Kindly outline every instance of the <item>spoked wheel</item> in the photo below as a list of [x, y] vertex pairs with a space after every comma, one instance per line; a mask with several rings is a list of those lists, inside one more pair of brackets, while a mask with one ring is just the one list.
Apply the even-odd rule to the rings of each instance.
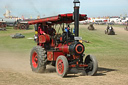
[[25, 24], [21, 24], [20, 29], [22, 30], [26, 29], [26, 28]]
[[85, 74], [88, 75], [92, 76], [96, 74], [97, 73], [98, 65], [97, 61], [95, 56], [89, 55], [85, 58], [85, 61], [83, 62], [89, 66], [85, 68]]
[[66, 57], [64, 56], [59, 56], [56, 61], [56, 71], [59, 76], [64, 77], [66, 76], [69, 68], [68, 62]]
[[44, 72], [46, 68], [46, 61], [47, 63], [46, 53], [45, 49], [40, 46], [37, 46], [33, 48], [31, 52], [30, 59], [30, 63], [32, 70], [33, 71], [39, 73]]

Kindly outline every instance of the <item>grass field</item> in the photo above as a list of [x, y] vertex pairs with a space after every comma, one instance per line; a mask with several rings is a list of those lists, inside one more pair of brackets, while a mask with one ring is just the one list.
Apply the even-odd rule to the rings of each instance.
[[[97, 59], [99, 64], [99, 68], [97, 76], [98, 75], [107, 75], [107, 72], [115, 72], [111, 74], [114, 75], [112, 76], [118, 77], [121, 75], [123, 79], [124, 76], [122, 75], [124, 75], [128, 78], [128, 41], [128, 31], [125, 31], [123, 26], [116, 26], [118, 25], [113, 26], [114, 29], [116, 33], [116, 35], [106, 35], [104, 34], [104, 30], [105, 30], [107, 26], [103, 25], [95, 25], [93, 26], [97, 29], [93, 31], [91, 31], [87, 30], [88, 25], [80, 25], [80, 36], [84, 37], [83, 38], [83, 40], [87, 40], [91, 43], [84, 43], [85, 47], [85, 53], [86, 55], [90, 54], [95, 55]], [[26, 39], [31, 37], [33, 38], [34, 34], [33, 26], [29, 27], [32, 29], [28, 30], [15, 30], [11, 28], [7, 28], [7, 31], [0, 31], [0, 53], [4, 52], [6, 56], [6, 52], [18, 53], [22, 55], [28, 55], [33, 47], [37, 45], [36, 44], [33, 39], [28, 39]], [[14, 34], [16, 33], [21, 33], [26, 36], [25, 37], [24, 39], [13, 39], [9, 36]], [[127, 80], [128, 79], [124, 79], [122, 82], [124, 82], [124, 85], [127, 85], [128, 82], [124, 80]], [[116, 81], [109, 84], [113, 85], [115, 83], [117, 83], [118, 79], [113, 81]], [[103, 85], [103, 81], [102, 79], [101, 81], [102, 83], [98, 83], [102, 85]], [[107, 79], [106, 77], [103, 78]], [[25, 56], [28, 57], [30, 56]], [[101, 72], [104, 71], [106, 72]], [[0, 57], [2, 57], [1, 55]], [[28, 59], [27, 61], [29, 61]], [[100, 78], [98, 79], [100, 80]]]
[[[29, 40], [30, 39], [26, 39], [31, 37], [32, 38], [33, 38], [34, 34], [33, 25], [32, 27], [31, 25], [30, 30], [15, 30], [11, 27], [6, 29], [8, 30], [6, 31], [0, 31], [0, 49], [7, 51], [5, 50], [15, 51], [13, 52], [18, 51], [20, 52], [21, 51], [25, 52], [26, 50], [28, 52], [36, 43], [31, 39]], [[12, 40], [11, 35], [13, 35], [17, 33], [21, 33], [26, 36], [25, 37], [25, 38], [21, 39], [13, 39]]]
[[[128, 71], [125, 70], [128, 70], [128, 63], [127, 65], [128, 59], [128, 33], [126, 33], [127, 31], [125, 32], [121, 32], [120, 30], [125, 30], [122, 28], [121, 27], [119, 31], [115, 29], [116, 35], [105, 35], [104, 33], [105, 27], [103, 26], [95, 26], [97, 30], [93, 31], [90, 31], [86, 29], [86, 26], [84, 29], [84, 26], [81, 26], [80, 35], [84, 38], [82, 39], [88, 40], [92, 43], [88, 44], [85, 44], [86, 48], [86, 52], [84, 53], [91, 54], [92, 54], [96, 56], [98, 60], [98, 62], [100, 66], [106, 66], [104, 67], [112, 68], [118, 70], [120, 68], [121, 68], [118, 72], [122, 73], [126, 74], [124, 73], [128, 74]], [[117, 26], [112, 26], [115, 27]]]

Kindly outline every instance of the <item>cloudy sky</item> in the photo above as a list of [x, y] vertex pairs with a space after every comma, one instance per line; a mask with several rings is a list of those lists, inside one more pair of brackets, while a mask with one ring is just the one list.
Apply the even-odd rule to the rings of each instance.
[[[11, 15], [21, 17], [23, 15], [25, 16], [23, 17], [28, 17], [33, 16], [31, 17], [36, 18], [39, 14], [42, 17], [47, 16], [51, 16], [64, 13], [72, 13], [73, 11], [73, 0], [0, 0], [1, 1], [0, 6], [0, 17], [3, 17], [3, 15], [5, 12], [5, 7], [11, 11]], [[80, 0], [80, 13], [83, 13], [88, 15], [88, 17], [92, 17], [105, 16], [118, 16], [128, 14], [128, 0]]]

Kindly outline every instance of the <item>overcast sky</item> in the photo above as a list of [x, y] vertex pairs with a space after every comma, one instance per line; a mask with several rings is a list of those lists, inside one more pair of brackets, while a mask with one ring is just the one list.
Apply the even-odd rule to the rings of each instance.
[[[42, 17], [47, 16], [51, 16], [64, 13], [72, 13], [73, 11], [73, 0], [0, 0], [1, 1], [0, 6], [0, 17], [3, 17], [3, 15], [5, 12], [5, 7], [11, 11], [11, 15], [21, 17], [23, 15], [25, 16], [23, 17], [28, 17], [33, 16], [33, 18], [36, 18], [39, 14]], [[80, 13], [83, 13], [88, 15], [88, 17], [92, 17], [105, 16], [118, 16], [128, 14], [128, 0], [80, 0]]]

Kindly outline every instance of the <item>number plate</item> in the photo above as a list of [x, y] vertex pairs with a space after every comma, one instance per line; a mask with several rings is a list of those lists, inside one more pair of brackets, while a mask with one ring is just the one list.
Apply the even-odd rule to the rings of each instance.
[[74, 37], [74, 40], [82, 40], [82, 37]]

